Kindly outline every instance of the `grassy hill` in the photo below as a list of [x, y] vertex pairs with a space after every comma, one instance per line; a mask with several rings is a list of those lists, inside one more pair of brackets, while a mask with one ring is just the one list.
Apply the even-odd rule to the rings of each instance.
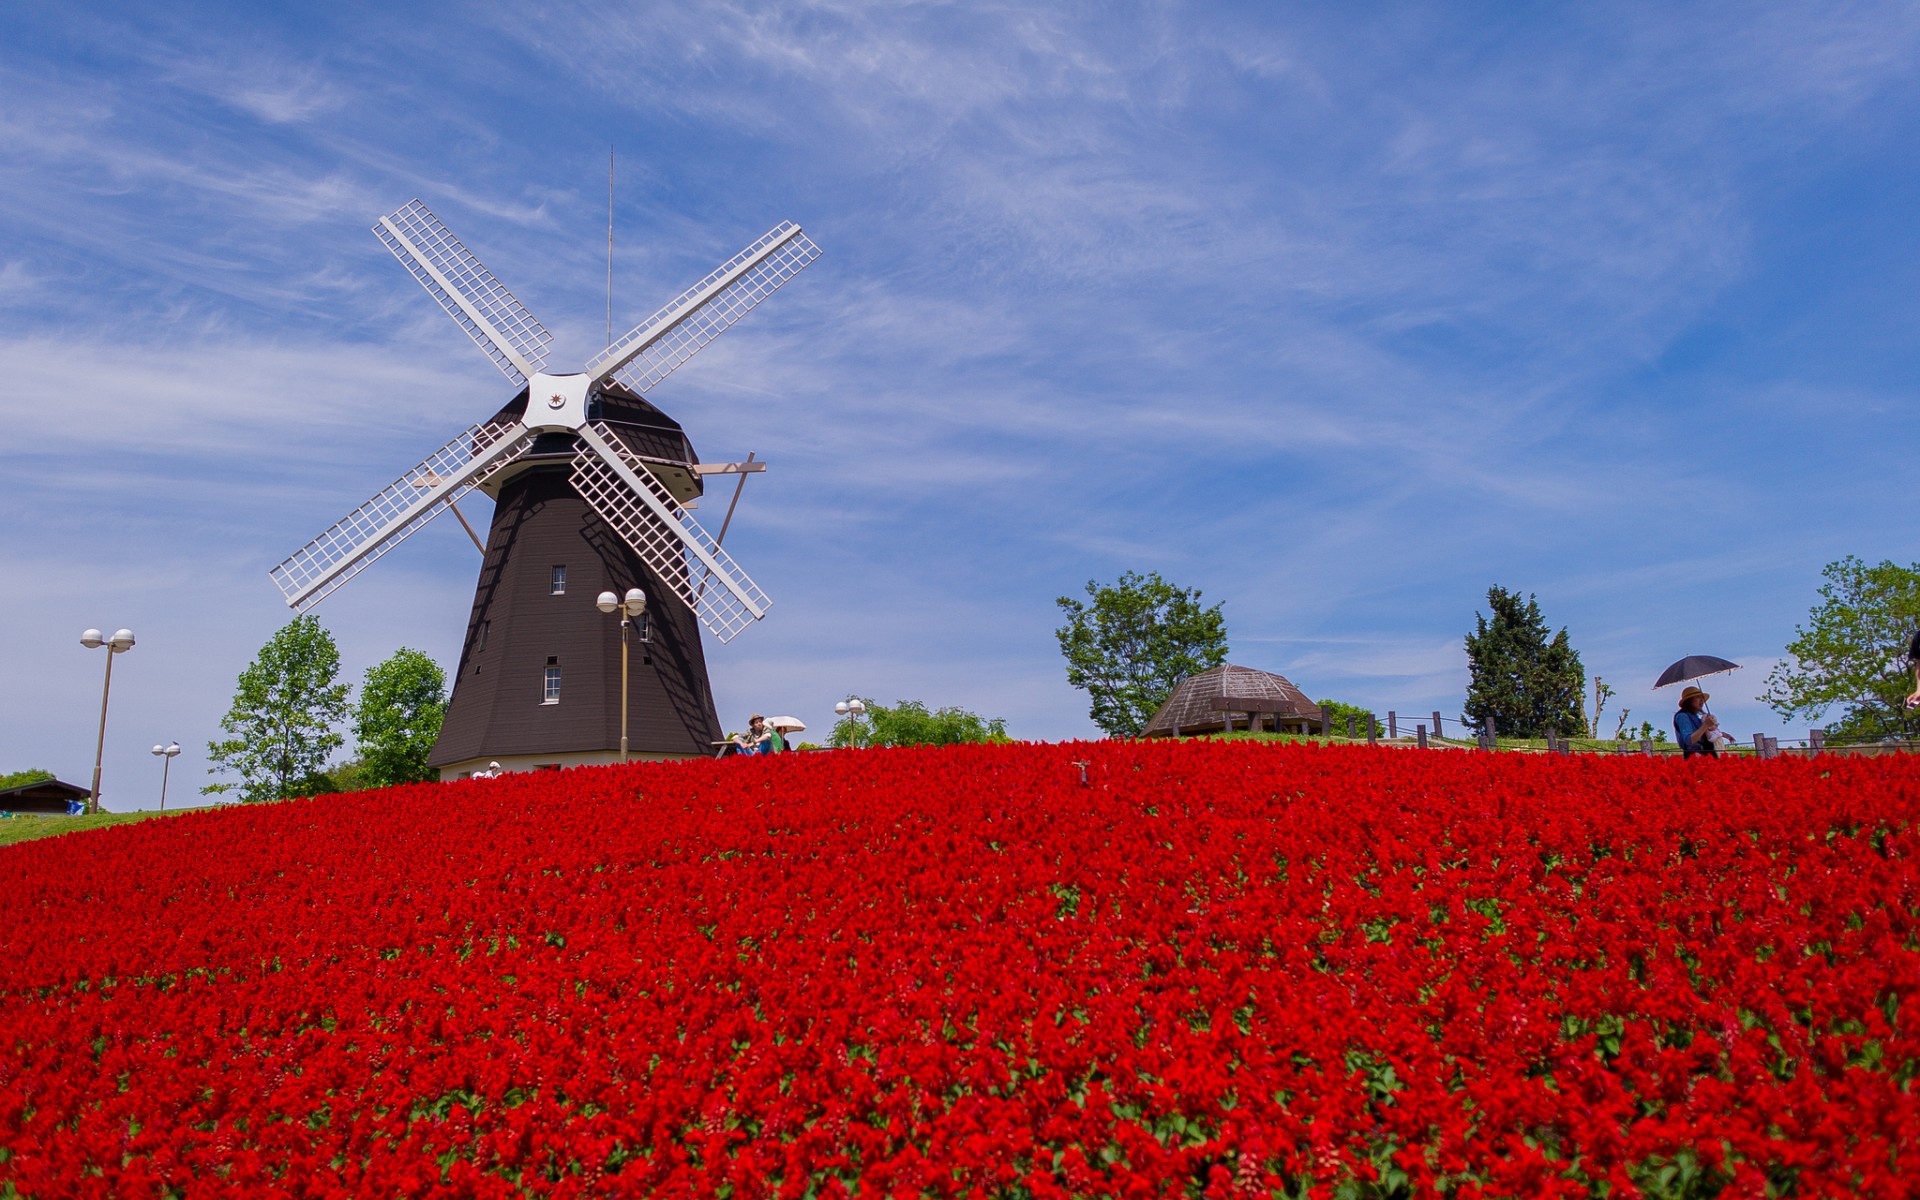
[[158, 817], [172, 817], [189, 810], [145, 811], [126, 813], [102, 813], [77, 817], [63, 816], [15, 815], [0, 821], [0, 846], [66, 834], [135, 823]]

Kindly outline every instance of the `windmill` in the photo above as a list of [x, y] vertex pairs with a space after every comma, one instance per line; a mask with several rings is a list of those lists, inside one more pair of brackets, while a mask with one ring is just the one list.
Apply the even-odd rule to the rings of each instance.
[[512, 770], [611, 761], [620, 742], [619, 627], [592, 611], [596, 592], [640, 587], [649, 601], [640, 625], [643, 665], [633, 681], [635, 749], [642, 758], [705, 754], [720, 735], [700, 640], [701, 624], [723, 643], [766, 614], [769, 598], [691, 515], [707, 475], [763, 470], [762, 463], [700, 464], [679, 425], [644, 395], [821, 253], [797, 225], [781, 223], [570, 374], [544, 370], [550, 335], [426, 206], [416, 200], [380, 220], [373, 232], [519, 391], [493, 416], [461, 433], [269, 572], [292, 608], [303, 613], [476, 489], [496, 505], [446, 719], [429, 761], [446, 779], [501, 761]]

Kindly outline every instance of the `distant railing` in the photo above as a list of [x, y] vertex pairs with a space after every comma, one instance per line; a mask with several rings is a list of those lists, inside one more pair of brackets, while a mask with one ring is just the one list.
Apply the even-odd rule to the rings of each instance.
[[[1472, 729], [1460, 718], [1445, 719], [1439, 711], [1430, 712], [1431, 725], [1425, 721], [1403, 722], [1397, 711], [1388, 710], [1383, 723], [1377, 713], [1348, 714], [1343, 721], [1322, 717], [1321, 736], [1340, 737], [1343, 723], [1345, 739], [1355, 742], [1409, 744], [1416, 748], [1460, 748], [1468, 746], [1488, 751], [1571, 754], [1580, 753], [1639, 754], [1648, 756], [1679, 755], [1678, 744], [1646, 738], [1633, 739], [1569, 738], [1550, 733], [1541, 739], [1511, 739], [1501, 746], [1495, 722], [1489, 717], [1484, 729]], [[1898, 738], [1831, 740], [1824, 729], [1812, 728], [1805, 739], [1781, 739], [1756, 732], [1750, 745], [1735, 743], [1724, 745], [1721, 753], [1763, 758], [1820, 753], [1874, 754], [1920, 752], [1920, 740]], [[1460, 733], [1449, 739], [1444, 731], [1450, 722]]]

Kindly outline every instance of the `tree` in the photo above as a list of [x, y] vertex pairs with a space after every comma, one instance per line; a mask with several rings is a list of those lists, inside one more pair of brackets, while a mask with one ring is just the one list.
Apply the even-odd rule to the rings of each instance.
[[[1596, 739], [1600, 737], [1601, 718], [1608, 700], [1616, 694], [1615, 690], [1596, 674], [1593, 679], [1594, 695], [1594, 704], [1589, 724], [1589, 736]], [[1621, 720], [1624, 726], [1624, 715]]]
[[1362, 707], [1346, 704], [1329, 699], [1323, 699], [1318, 702], [1326, 717], [1328, 734], [1345, 737], [1348, 717], [1352, 717], [1355, 736], [1365, 736], [1369, 711]]
[[1201, 607], [1199, 591], [1177, 588], [1155, 572], [1142, 576], [1128, 570], [1115, 584], [1103, 586], [1089, 580], [1086, 589], [1091, 605], [1065, 596], [1055, 602], [1067, 615], [1067, 623], [1056, 631], [1070, 684], [1089, 693], [1091, 719], [1111, 736], [1137, 735], [1180, 680], [1226, 662], [1228, 648], [1221, 606]]
[[345, 741], [334, 728], [346, 718], [348, 685], [336, 683], [340, 658], [332, 636], [311, 615], [298, 617], [275, 633], [238, 678], [235, 699], [220, 725], [231, 737], [209, 744], [209, 759], [215, 768], [239, 775], [240, 779], [203, 787], [204, 794], [239, 790], [241, 800], [253, 802], [314, 793], [329, 786], [323, 768], [329, 753]]
[[1817, 719], [1836, 706], [1845, 706], [1839, 720], [1827, 728], [1829, 738], [1850, 739], [1920, 736], [1920, 712], [1904, 708], [1904, 697], [1913, 689], [1912, 662], [1907, 656], [1910, 640], [1920, 622], [1920, 564], [1903, 567], [1887, 560], [1872, 566], [1850, 555], [1827, 566], [1822, 573], [1826, 581], [1817, 592], [1822, 601], [1810, 611], [1809, 627], [1796, 626], [1794, 639], [1786, 648], [1787, 659], [1776, 665], [1766, 680], [1766, 690], [1759, 698], [1784, 718]]
[[963, 709], [952, 706], [930, 711], [923, 702], [902, 700], [892, 707], [861, 698], [866, 707], [865, 717], [857, 723], [850, 717], [842, 718], [834, 727], [828, 744], [835, 747], [937, 745], [1009, 741], [1005, 719], [986, 719]]
[[1517, 593], [1493, 586], [1488, 593], [1491, 619], [1476, 613], [1476, 629], [1464, 639], [1470, 667], [1470, 682], [1463, 713], [1469, 725], [1484, 731], [1487, 718], [1493, 718], [1496, 734], [1515, 737], [1580, 736], [1588, 732], [1584, 712], [1585, 672], [1578, 654], [1571, 649], [1565, 627], [1551, 637], [1535, 597], [1530, 594], [1523, 603]]
[[0, 775], [0, 791], [39, 782], [52, 780], [56, 778], [52, 772], [35, 768]]
[[331, 763], [325, 768], [326, 782], [324, 790], [337, 793], [348, 793], [367, 789], [376, 785], [367, 783], [362, 774], [362, 763], [357, 757]]
[[404, 647], [366, 671], [354, 715], [353, 729], [359, 756], [353, 776], [355, 786], [364, 788], [433, 780], [438, 774], [427, 765], [427, 757], [439, 734], [447, 706], [445, 673], [431, 658], [421, 652]]

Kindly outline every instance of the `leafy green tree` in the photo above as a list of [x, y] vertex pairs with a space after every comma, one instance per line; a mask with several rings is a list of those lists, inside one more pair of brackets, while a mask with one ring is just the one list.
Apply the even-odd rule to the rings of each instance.
[[1345, 736], [1349, 716], [1353, 719], [1356, 736], [1365, 736], [1368, 709], [1328, 699], [1317, 701], [1326, 716], [1328, 733], [1338, 736]]
[[310, 615], [297, 618], [271, 636], [254, 661], [240, 673], [231, 708], [219, 724], [231, 736], [209, 744], [209, 760], [214, 768], [239, 776], [238, 780], [209, 785], [201, 790], [211, 794], [238, 791], [243, 801], [265, 801], [327, 790], [330, 783], [323, 769], [330, 752], [345, 742], [335, 729], [347, 716], [348, 685], [337, 683], [340, 656], [332, 636]]
[[353, 729], [359, 756], [353, 776], [354, 785], [363, 788], [434, 780], [438, 773], [427, 766], [427, 757], [439, 734], [447, 706], [445, 672], [426, 654], [403, 646], [389, 658], [367, 669], [354, 713]]
[[1818, 719], [1837, 706], [1844, 710], [1837, 722], [1828, 724], [1828, 736], [1838, 740], [1920, 736], [1920, 710], [1906, 710], [1903, 698], [1913, 690], [1913, 663], [1907, 656], [1910, 640], [1920, 623], [1920, 564], [1902, 567], [1888, 560], [1872, 565], [1850, 555], [1828, 565], [1806, 628], [1797, 625], [1785, 659], [1771, 671], [1760, 699], [1784, 718]]
[[964, 709], [950, 706], [930, 711], [923, 702], [902, 700], [892, 707], [861, 698], [866, 707], [866, 715], [856, 722], [850, 717], [842, 718], [834, 727], [828, 742], [833, 747], [940, 745], [1009, 741], [1005, 719], [985, 719]]
[[1579, 655], [1571, 648], [1565, 627], [1551, 637], [1536, 598], [1531, 595], [1523, 602], [1517, 593], [1493, 586], [1488, 593], [1491, 618], [1476, 613], [1476, 629], [1465, 638], [1470, 670], [1470, 682], [1463, 714], [1471, 726], [1482, 731], [1489, 716], [1494, 720], [1496, 734], [1506, 737], [1585, 736], [1589, 727], [1583, 710], [1586, 677]]
[[1088, 603], [1064, 596], [1055, 600], [1068, 622], [1055, 632], [1067, 664], [1068, 683], [1089, 693], [1091, 719], [1111, 736], [1135, 736], [1182, 679], [1225, 662], [1228, 650], [1222, 606], [1202, 607], [1199, 591], [1175, 587], [1155, 572], [1143, 576], [1128, 570], [1112, 585], [1087, 584]]
[[338, 793], [348, 793], [366, 789], [374, 785], [365, 782], [362, 775], [362, 762], [356, 758], [350, 758], [331, 763], [324, 769], [327, 780], [325, 790]]
[[52, 780], [56, 778], [52, 772], [41, 769], [33, 768], [0, 775], [0, 791], [35, 783]]

